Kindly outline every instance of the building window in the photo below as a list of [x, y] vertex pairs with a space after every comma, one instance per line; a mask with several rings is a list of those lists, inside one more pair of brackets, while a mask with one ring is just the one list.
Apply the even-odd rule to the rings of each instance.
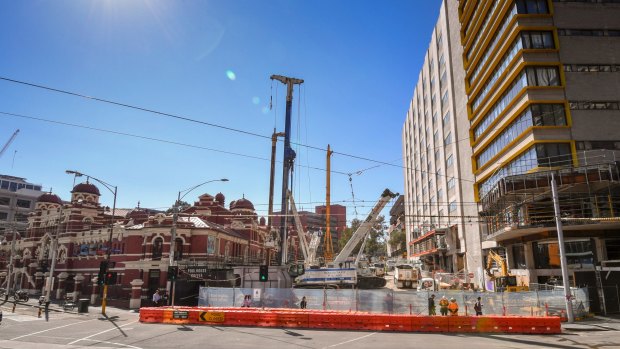
[[547, 143], [543, 144], [536, 144], [536, 150], [538, 161], [539, 166], [553, 167], [558, 166], [569, 166], [572, 162], [572, 158], [570, 149], [570, 145], [567, 143]]
[[16, 203], [16, 206], [22, 208], [30, 208], [31, 202], [32, 201], [26, 200], [18, 199]]
[[443, 117], [442, 123], [443, 121], [443, 127], [445, 128], [449, 125], [450, 121], [450, 112], [448, 111]]
[[[594, 266], [595, 256], [591, 240], [584, 240], [582, 241], [569, 241], [565, 242], [566, 255], [568, 267], [572, 269], [589, 268], [593, 268]], [[559, 269], [560, 265], [559, 246], [557, 242], [537, 242], [533, 243], [534, 259], [536, 265], [536, 269]]]
[[447, 183], [447, 188], [450, 189], [454, 188], [455, 186], [455, 180], [454, 178], [450, 178]]
[[447, 145], [452, 143], [451, 132], [448, 132], [447, 136], [444, 139], [444, 145]]
[[8, 197], [0, 197], [0, 205], [7, 206], [11, 205], [10, 204], [10, 198]]
[[555, 48], [554, 40], [553, 39], [553, 35], [551, 31], [525, 31], [521, 33], [522, 42], [525, 49], [551, 49]]
[[453, 156], [451, 153], [446, 160], [446, 168], [448, 168], [452, 166], [453, 164]]
[[620, 150], [620, 142], [616, 141], [579, 141], [581, 142], [576, 142], [576, 146], [577, 150]]
[[517, 269], [526, 269], [526, 262], [524, 246], [523, 244], [517, 244], [512, 246], [512, 255], [513, 263], [512, 268]]
[[615, 101], [570, 101], [569, 104], [571, 110], [619, 110], [620, 106], [619, 102]]
[[0, 212], [0, 220], [7, 220], [8, 218], [8, 213], [6, 212]]
[[584, 36], [605, 37], [603, 36], [615, 37], [620, 36], [620, 30], [606, 29], [558, 29], [558, 35], [563, 36]]
[[437, 144], [438, 138], [438, 131], [435, 131], [433, 138], [434, 144]]
[[526, 67], [527, 81], [529, 86], [559, 86], [560, 82], [558, 68], [556, 67]]
[[452, 212], [456, 211], [457, 207], [456, 203], [455, 201], [451, 201], [449, 204], [449, 212], [452, 213]]
[[180, 238], [176, 238], [175, 241], [175, 247], [174, 256], [174, 260], [181, 260], [183, 257], [183, 249], [184, 245], [183, 244], [183, 240]]
[[613, 65], [591, 64], [566, 64], [563, 69], [567, 72], [620, 72], [620, 65]]
[[547, 0], [516, 0], [517, 8], [517, 12], [520, 14], [545, 14], [549, 13], [547, 4]]
[[152, 260], [160, 260], [162, 256], [163, 248], [163, 239], [160, 237], [153, 239], [152, 252]]

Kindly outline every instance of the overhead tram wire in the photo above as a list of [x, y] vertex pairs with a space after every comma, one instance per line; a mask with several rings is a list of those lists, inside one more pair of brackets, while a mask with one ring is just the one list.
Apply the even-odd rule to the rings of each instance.
[[[90, 96], [83, 94], [64, 90], [57, 88], [42, 85], [13, 79], [1, 76], [0, 79], [5, 81], [54, 92], [82, 98], [118, 106], [172, 118], [179, 120], [200, 124], [243, 134], [271, 140], [271, 136], [262, 135], [257, 133], [234, 128], [207, 122], [169, 113], [163, 112], [148, 108], [131, 105], [126, 103], [118, 102], [102, 98]], [[399, 168], [406, 168], [405, 166], [392, 164], [384, 161], [376, 160], [361, 156], [354, 155], [342, 152], [333, 152], [335, 154], [360, 160], [367, 161]], [[297, 145], [324, 152], [328, 150], [324, 148], [318, 147], [306, 144], [297, 144]], [[474, 181], [458, 178], [454, 178], [460, 181], [465, 181], [474, 183]], [[413, 169], [415, 171], [430, 173], [430, 172]], [[347, 176], [347, 173], [341, 172]], [[292, 142], [290, 144], [296, 144]], [[336, 171], [331, 172], [338, 173]]]

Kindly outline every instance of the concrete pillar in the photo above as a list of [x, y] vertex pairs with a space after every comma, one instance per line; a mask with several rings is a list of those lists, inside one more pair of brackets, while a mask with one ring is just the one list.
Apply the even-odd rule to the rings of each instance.
[[90, 302], [91, 305], [97, 304], [97, 303], [99, 299], [99, 287], [97, 278], [94, 278], [92, 281], [91, 299]]
[[135, 279], [130, 282], [131, 286], [131, 297], [129, 305], [130, 310], [131, 309], [139, 309], [141, 305], [142, 287], [144, 283], [144, 281], [140, 279]]
[[73, 294], [73, 299], [75, 303], [80, 297], [81, 297], [83, 285], [84, 278], [83, 274], [77, 274], [74, 279], [75, 285], [74, 291]]
[[537, 273], [535, 266], [534, 254], [533, 247], [533, 243], [531, 242], [527, 242], [525, 243], [524, 244], [524, 252], [526, 264], [526, 268], [528, 269], [529, 273], [529, 279], [530, 283], [536, 283], [538, 282]]
[[65, 283], [68, 276], [68, 273], [64, 272], [62, 272], [57, 276], [58, 280], [58, 287], [56, 291], [56, 299], [63, 299], [66, 293], [66, 285]]

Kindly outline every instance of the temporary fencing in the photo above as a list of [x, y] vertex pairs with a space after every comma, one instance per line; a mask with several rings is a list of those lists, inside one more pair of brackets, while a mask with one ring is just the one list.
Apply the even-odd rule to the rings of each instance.
[[[396, 291], [386, 289], [370, 290], [348, 289], [287, 289], [267, 288], [263, 289], [202, 287], [200, 291], [198, 305], [210, 307], [240, 307], [246, 295], [252, 296], [252, 307], [267, 308], [280, 308], [299, 309], [302, 297], [306, 297], [307, 309], [322, 310], [330, 310], [384, 314], [428, 315], [428, 298], [434, 293], [437, 314], [439, 314], [439, 300], [444, 296], [449, 299], [454, 298], [458, 304], [460, 315], [476, 315], [473, 307], [479, 296], [481, 300], [483, 314], [487, 315], [543, 317], [549, 315], [561, 316], [566, 307], [564, 293], [560, 290], [543, 290], [523, 292], [505, 292], [439, 291], [435, 292], [425, 291], [416, 292]], [[587, 288], [571, 290], [573, 298], [571, 302], [576, 317], [585, 316], [589, 311], [589, 301]]]
[[336, 330], [396, 331], [401, 332], [439, 332], [462, 333], [521, 333], [554, 334], [561, 333], [560, 317], [494, 316], [426, 316], [402, 314], [373, 314], [365, 312], [356, 312], [279, 308], [242, 308], [220, 307], [161, 307], [157, 308], [140, 308], [140, 322], [153, 322], [173, 324], [195, 324], [229, 326], [296, 328]]

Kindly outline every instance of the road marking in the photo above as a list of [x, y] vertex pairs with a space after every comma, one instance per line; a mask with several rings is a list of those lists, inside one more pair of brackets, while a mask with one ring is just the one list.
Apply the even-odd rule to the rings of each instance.
[[345, 344], [363, 339], [373, 335], [377, 333], [378, 332], [374, 332], [364, 336], [356, 338], [350, 340], [335, 344], [325, 347], [326, 348], [330, 348], [338, 346]]
[[91, 341], [99, 343], [110, 344], [121, 346], [128, 348], [137, 349], [143, 349], [140, 347], [138, 347], [126, 344], [113, 342], [105, 341], [90, 339], [82, 339], [85, 341]]
[[[87, 340], [92, 337], [111, 331], [119, 329], [122, 327], [130, 325], [138, 322], [138, 320], [132, 322], [116, 327], [116, 326], [107, 330], [101, 331], [97, 333], [93, 334], [89, 336], [78, 339], [67, 344], [67, 345], [71, 345], [76, 343], [80, 341]], [[132, 347], [135, 348], [137, 347]]]
[[70, 326], [87, 322], [92, 321], [94, 321], [94, 319], [90, 320], [87, 320], [69, 324], [44, 330], [27, 334], [10, 339], [11, 341], [26, 337], [45, 332]]

